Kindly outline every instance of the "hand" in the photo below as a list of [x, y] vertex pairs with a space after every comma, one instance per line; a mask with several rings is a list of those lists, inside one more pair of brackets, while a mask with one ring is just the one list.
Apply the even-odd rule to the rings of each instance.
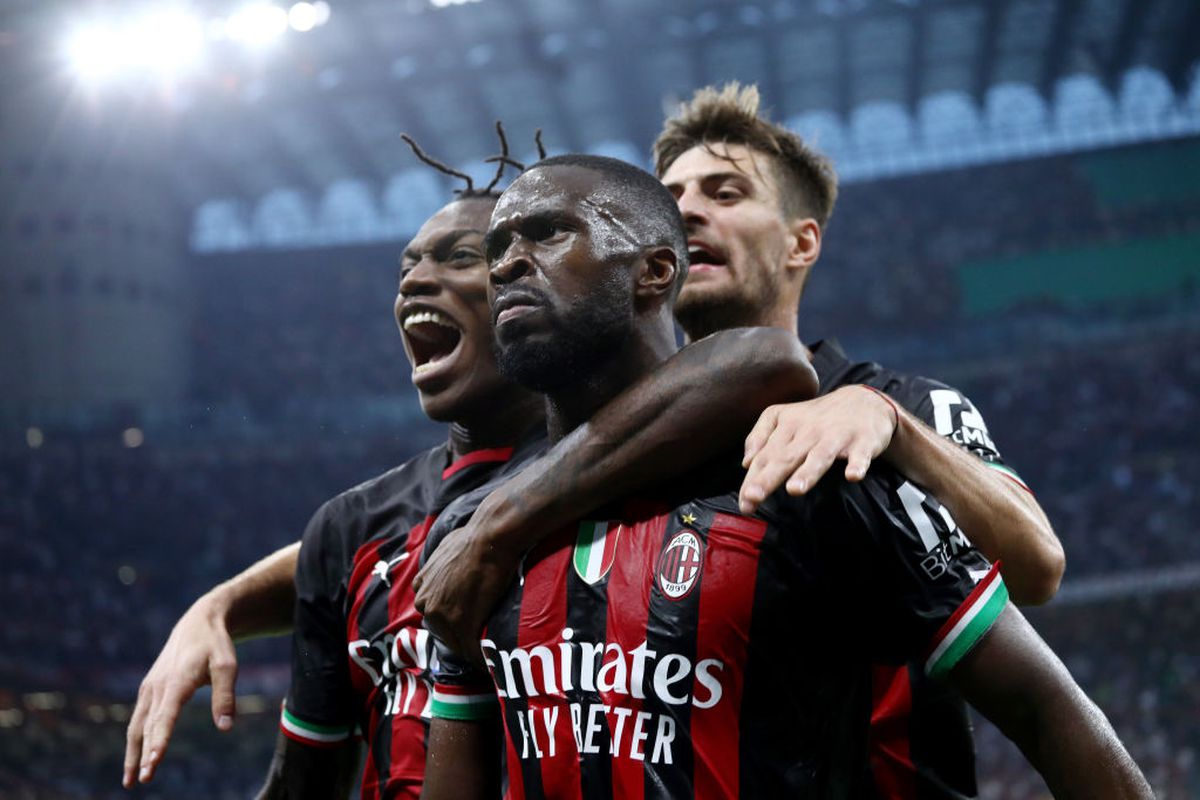
[[480, 635], [490, 614], [516, 576], [520, 565], [521, 554], [495, 544], [498, 528], [491, 513], [493, 495], [485, 500], [468, 524], [450, 533], [438, 546], [414, 580], [416, 608], [424, 615], [426, 626], [450, 649], [481, 667], [484, 663], [480, 643]]
[[125, 788], [132, 788], [135, 781], [149, 783], [166, 750], [181, 708], [201, 686], [212, 683], [212, 715], [217, 728], [225, 732], [232, 727], [235, 711], [236, 654], [233, 641], [226, 627], [224, 611], [218, 595], [210, 593], [196, 601], [176, 624], [166, 644], [140, 686], [137, 701], [128, 727], [123, 782]]
[[864, 477], [872, 461], [889, 447], [899, 423], [899, 412], [887, 398], [864, 386], [855, 385], [842, 387], [827, 395], [803, 402], [767, 407], [746, 440], [743, 464], [748, 470], [739, 493], [739, 505], [742, 513], [753, 513], [761, 502], [786, 481], [786, 491], [793, 496], [802, 495], [818, 482], [837, 458], [846, 460], [845, 478], [856, 482]]

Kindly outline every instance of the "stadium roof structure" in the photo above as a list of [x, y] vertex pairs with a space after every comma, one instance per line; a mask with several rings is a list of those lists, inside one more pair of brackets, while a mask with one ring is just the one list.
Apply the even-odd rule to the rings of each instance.
[[[397, 134], [406, 131], [438, 158], [481, 177], [491, 170], [481, 159], [497, 150], [493, 121], [504, 120], [518, 158], [533, 158], [532, 132], [541, 127], [551, 151], [592, 151], [644, 163], [663, 116], [700, 85], [735, 80], [757, 83], [773, 116], [830, 151], [847, 181], [1074, 149], [1200, 133], [1200, 3], [1189, 0], [601, 0], [330, 0], [328, 25], [287, 37], [269, 52], [222, 49], [203, 71], [158, 94], [175, 123], [179, 201], [196, 211], [193, 245], [198, 251], [386, 239], [405, 234], [445, 197], [446, 182], [416, 164]], [[7, 41], [44, 39], [70, 11], [96, 7], [95, 2], [8, 2]], [[228, 13], [235, 3], [192, 3], [210, 14]], [[132, 14], [129, 2], [103, 7]]]

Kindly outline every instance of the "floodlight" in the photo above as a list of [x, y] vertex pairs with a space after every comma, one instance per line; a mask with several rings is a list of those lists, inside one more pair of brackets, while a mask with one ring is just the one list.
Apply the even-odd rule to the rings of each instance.
[[288, 22], [293, 29], [300, 32], [306, 32], [311, 30], [317, 25], [317, 9], [312, 3], [306, 2], [299, 2], [292, 6], [288, 13]]
[[81, 78], [88, 80], [103, 80], [109, 78], [126, 64], [127, 51], [123, 37], [113, 30], [107, 28], [94, 27], [80, 29], [71, 35], [67, 42], [67, 55], [73, 68]]
[[264, 3], [256, 3], [242, 8], [230, 17], [227, 24], [227, 32], [230, 38], [252, 45], [262, 46], [276, 40], [288, 28], [288, 13], [281, 7]]

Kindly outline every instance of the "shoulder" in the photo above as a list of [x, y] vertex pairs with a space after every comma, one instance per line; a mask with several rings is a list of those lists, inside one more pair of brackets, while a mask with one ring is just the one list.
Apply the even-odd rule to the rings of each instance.
[[446, 446], [441, 445], [414, 456], [402, 464], [342, 492], [327, 500], [314, 514], [306, 536], [350, 538], [368, 528], [378, 527], [381, 520], [404, 514], [405, 510], [422, 515], [431, 505], [441, 479], [441, 471], [446, 461]]

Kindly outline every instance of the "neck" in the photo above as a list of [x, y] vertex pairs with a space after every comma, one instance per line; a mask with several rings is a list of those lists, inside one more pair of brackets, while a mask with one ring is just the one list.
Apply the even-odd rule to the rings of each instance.
[[613, 353], [609, 358], [593, 366], [592, 371], [560, 389], [549, 391], [546, 396], [546, 421], [550, 442], [556, 442], [592, 417], [596, 411], [629, 386], [652, 371], [678, 349], [672, 331], [660, 329], [647, 334], [636, 330], [626, 346]]
[[453, 421], [450, 425], [448, 445], [453, 459], [457, 459], [472, 451], [514, 446], [530, 431], [544, 426], [544, 405], [540, 396], [523, 390], [514, 390], [490, 399], [481, 412]]

